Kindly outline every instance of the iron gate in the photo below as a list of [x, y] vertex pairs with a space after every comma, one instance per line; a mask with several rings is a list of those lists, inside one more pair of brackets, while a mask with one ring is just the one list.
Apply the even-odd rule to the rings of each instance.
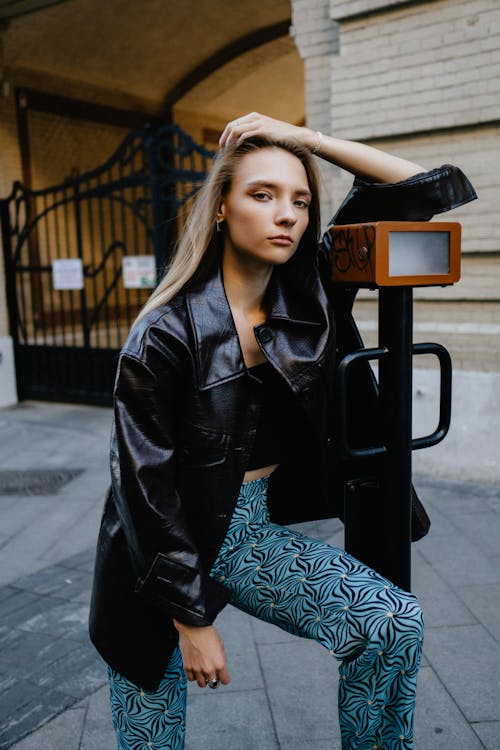
[[[99, 404], [110, 404], [118, 354], [132, 322], [152, 290], [144, 288], [124, 288], [122, 262], [125, 256], [155, 255], [157, 274], [161, 274], [176, 239], [178, 226], [214, 155], [197, 144], [176, 125], [163, 125], [154, 131], [148, 127], [130, 134], [106, 163], [94, 170], [43, 190], [30, 190], [15, 182], [11, 196], [0, 202], [0, 212], [11, 334], [14, 344], [19, 399], [63, 400]], [[54, 289], [54, 260], [81, 259], [83, 278], [80, 289]]]

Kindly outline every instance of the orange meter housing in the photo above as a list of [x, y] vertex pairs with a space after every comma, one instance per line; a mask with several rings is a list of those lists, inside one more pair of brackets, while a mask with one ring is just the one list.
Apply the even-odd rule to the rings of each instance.
[[331, 239], [332, 257], [332, 280], [337, 283], [369, 288], [393, 286], [435, 286], [450, 285], [459, 281], [460, 275], [461, 225], [457, 222], [401, 222], [381, 221], [372, 223], [332, 226], [328, 231]]

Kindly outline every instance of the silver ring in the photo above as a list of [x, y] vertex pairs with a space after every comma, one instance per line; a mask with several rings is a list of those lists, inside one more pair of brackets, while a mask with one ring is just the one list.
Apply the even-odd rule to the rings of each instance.
[[218, 688], [219, 684], [219, 680], [217, 679], [212, 679], [207, 681], [209, 688], [214, 689]]

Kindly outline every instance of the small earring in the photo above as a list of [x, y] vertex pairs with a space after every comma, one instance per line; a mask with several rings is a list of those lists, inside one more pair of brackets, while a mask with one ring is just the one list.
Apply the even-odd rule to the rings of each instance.
[[222, 228], [222, 225], [223, 221], [221, 220], [216, 219], [216, 230], [217, 232], [221, 232]]

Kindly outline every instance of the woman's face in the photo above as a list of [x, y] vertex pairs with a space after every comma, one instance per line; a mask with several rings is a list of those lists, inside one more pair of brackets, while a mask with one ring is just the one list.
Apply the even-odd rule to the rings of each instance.
[[237, 165], [229, 191], [223, 198], [218, 216], [218, 220], [223, 220], [225, 232], [224, 251], [237, 255], [240, 261], [267, 265], [284, 263], [290, 259], [296, 250], [309, 221], [309, 205], [311, 201], [311, 194], [305, 169], [300, 160], [288, 151], [275, 147], [256, 149], [242, 157]]

